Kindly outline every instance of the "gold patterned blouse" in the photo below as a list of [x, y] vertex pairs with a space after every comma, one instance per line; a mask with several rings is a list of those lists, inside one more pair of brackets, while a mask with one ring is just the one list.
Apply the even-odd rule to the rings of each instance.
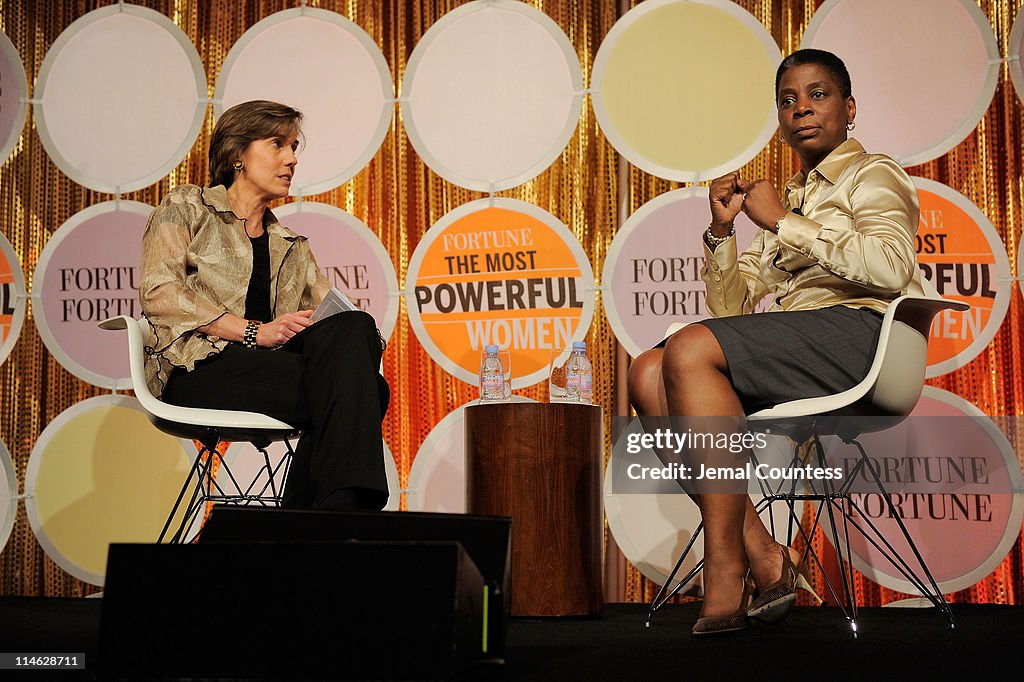
[[[147, 382], [154, 395], [160, 396], [173, 366], [193, 370], [196, 361], [220, 352], [229, 341], [197, 331], [227, 313], [244, 317], [246, 296], [253, 263], [252, 245], [245, 231], [243, 221], [231, 211], [224, 186], [204, 188], [183, 184], [169, 192], [150, 216], [143, 237], [141, 278], [139, 291], [142, 309], [152, 328], [146, 351]], [[318, 267], [305, 238], [283, 227], [269, 210], [265, 213], [264, 226], [269, 236], [271, 284], [271, 309], [274, 317], [287, 312], [315, 308], [331, 286]]]
[[936, 295], [923, 281], [916, 259], [915, 236], [919, 222], [919, 207], [916, 187], [899, 164], [888, 156], [867, 153], [857, 140], [850, 138], [834, 150], [807, 175], [801, 171], [786, 184], [783, 204], [791, 212], [780, 222], [778, 234], [760, 229], [749, 248], [737, 257], [736, 238], [730, 238], [712, 252], [705, 243], [705, 263], [701, 275], [707, 286], [707, 307], [714, 317], [750, 313], [767, 294], [775, 295], [770, 311], [817, 309], [839, 304], [855, 308], [865, 307], [884, 313], [889, 302], [903, 294]]

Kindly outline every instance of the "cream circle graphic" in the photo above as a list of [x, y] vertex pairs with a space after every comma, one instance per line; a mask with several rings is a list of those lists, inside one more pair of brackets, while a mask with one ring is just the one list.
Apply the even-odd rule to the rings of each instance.
[[394, 89], [388, 64], [374, 40], [359, 26], [336, 12], [305, 7], [276, 12], [250, 27], [231, 49], [222, 67], [216, 83], [214, 109], [217, 116], [230, 106], [249, 100], [272, 100], [297, 108], [305, 114], [302, 121], [303, 140], [290, 194], [301, 196], [328, 191], [348, 181], [369, 163], [386, 136], [393, 116]]
[[923, 163], [947, 153], [974, 130], [992, 100], [998, 80], [1001, 59], [990, 23], [974, 0], [826, 0], [817, 10], [803, 37], [801, 47], [829, 50], [841, 57], [850, 73], [858, 111], [855, 135], [869, 150], [889, 154], [905, 167]]
[[17, 514], [18, 503], [17, 490], [17, 479], [10, 453], [3, 441], [0, 441], [0, 551], [2, 551], [10, 537]]
[[770, 34], [755, 17], [728, 0], [645, 0], [620, 18], [605, 37], [595, 58], [590, 89], [595, 114], [602, 131], [615, 148], [635, 166], [658, 177], [683, 182], [696, 182], [716, 177], [750, 162], [769, 142], [777, 127], [773, 90], [775, 70], [782, 56]]
[[4, 235], [0, 232], [0, 365], [6, 360], [18, 338], [24, 321], [27, 297], [24, 276], [18, 256]]
[[[662, 479], [643, 484], [646, 492], [618, 492], [627, 472], [619, 464], [625, 448], [624, 441], [629, 435], [642, 432], [640, 421], [634, 418], [622, 431], [611, 455], [604, 477], [603, 492], [604, 506], [609, 528], [614, 539], [626, 558], [647, 578], [659, 585], [664, 585], [682, 551], [701, 522], [700, 510], [687, 495], [683, 494], [674, 481]], [[703, 534], [695, 539], [686, 560], [673, 580], [673, 585], [703, 559]], [[787, 462], [791, 446], [785, 438], [771, 437], [764, 453]], [[664, 466], [652, 449], [645, 448], [637, 455], [630, 455], [629, 464], [637, 463], [644, 467], [657, 468]], [[786, 543], [788, 516], [775, 510], [775, 537], [780, 542]], [[770, 524], [767, 510], [761, 513], [765, 523]], [[756, 492], [753, 496], [755, 504], [762, 498]], [[695, 579], [697, 585], [701, 584], [699, 574]], [[629, 488], [636, 490], [634, 482]]]
[[[604, 264], [601, 286], [606, 313], [614, 334], [630, 355], [635, 357], [660, 342], [671, 324], [693, 322], [709, 317], [704, 303], [706, 288], [700, 274], [704, 261], [703, 232], [711, 221], [707, 187], [690, 187], [667, 192], [649, 201], [632, 214], [616, 234]], [[741, 254], [757, 234], [758, 229], [742, 212], [735, 221], [737, 233], [737, 252]], [[758, 305], [758, 310], [768, 308], [770, 300]]]
[[146, 187], [168, 174], [186, 156], [197, 137], [205, 117], [207, 94], [206, 76], [199, 55], [186, 34], [162, 13], [135, 5], [118, 3], [86, 13], [61, 33], [46, 54], [35, 85], [34, 118], [44, 148], [63, 173], [80, 184], [97, 191], [119, 194]]
[[[226, 494], [256, 493], [271, 494], [269, 479], [265, 471], [263, 455], [250, 442], [233, 442], [224, 453], [225, 460], [234, 477], [234, 483], [228, 476], [218, 475], [217, 481]], [[389, 491], [389, 499], [382, 511], [398, 511], [400, 507], [401, 487], [396, 462], [386, 442], [383, 443], [385, 472]], [[279, 471], [279, 477], [275, 477], [274, 486], [283, 485], [283, 468], [278, 469], [287, 450], [283, 441], [276, 441], [266, 448], [269, 457], [271, 468]], [[292, 445], [295, 446], [297, 439], [293, 439]], [[284, 487], [278, 487], [279, 494]]]
[[1009, 259], [1003, 241], [989, 220], [975, 204], [948, 186], [925, 178], [912, 177], [918, 189], [921, 217], [916, 240], [919, 265], [923, 274], [943, 297], [967, 303], [972, 307], [965, 312], [942, 310], [933, 323], [929, 340], [927, 378], [943, 375], [965, 365], [981, 353], [995, 337], [1007, 314], [1012, 286]]
[[358, 218], [334, 206], [322, 203], [301, 201], [288, 204], [273, 211], [283, 225], [307, 238], [318, 265], [330, 281], [331, 285], [346, 293], [354, 303], [374, 317], [384, 339], [389, 339], [395, 327], [400, 307], [400, 293], [396, 273], [389, 254], [374, 232]]
[[[961, 397], [938, 388], [925, 385], [922, 398], [909, 418], [892, 429], [860, 437], [868, 457], [885, 458], [885, 466], [875, 461], [904, 522], [942, 593], [950, 593], [967, 588], [989, 575], [1004, 559], [1018, 538], [1024, 518], [1024, 483], [1016, 453], [999, 426], [971, 403]], [[857, 532], [849, 534], [853, 568], [884, 587], [912, 595], [919, 594], [912, 584]], [[879, 493], [858, 492], [852, 495], [859, 508], [913, 568], [918, 564]], [[829, 460], [858, 457], [856, 448], [834, 441], [829, 449]], [[874, 484], [868, 476], [855, 489], [866, 491]], [[824, 536], [832, 543], [831, 530], [826, 526]], [[857, 515], [853, 520], [863, 526], [866, 521]], [[845, 536], [840, 528], [839, 542], [845, 545]], [[906, 463], [913, 459], [915, 469]], [[911, 479], [919, 483], [911, 487]]]
[[[406, 502], [408, 511], [447, 513], [466, 513], [466, 494], [465, 407], [476, 404], [477, 400], [472, 400], [456, 408], [435, 425], [419, 448], [411, 465], [406, 492]], [[528, 398], [512, 395], [509, 401], [515, 403], [536, 402]]]
[[1007, 48], [1007, 61], [1012, 82], [1019, 98], [1024, 102], [1024, 64], [1022, 60], [1024, 56], [1024, 6], [1022, 6], [1015, 19], [1012, 28]]
[[6, 34], [0, 31], [0, 164], [4, 164], [21, 136], [27, 112], [28, 90], [24, 67], [15, 47]]
[[512, 390], [547, 380], [552, 350], [564, 349], [585, 336], [593, 317], [595, 292], [591, 266], [577, 238], [555, 216], [532, 204], [513, 199], [495, 198], [472, 201], [451, 211], [430, 228], [418, 244], [410, 260], [406, 280], [407, 308], [411, 327], [430, 357], [455, 377], [476, 386], [482, 348], [490, 343], [510, 352]]
[[582, 108], [584, 91], [580, 67], [574, 48], [558, 25], [542, 12], [522, 2], [510, 0], [478, 0], [463, 5], [439, 18], [418, 42], [407, 65], [402, 84], [401, 104], [403, 123], [413, 147], [431, 169], [445, 179], [466, 188], [492, 192], [523, 184], [547, 168], [563, 150], [576, 128]]
[[132, 201], [110, 201], [94, 205], [72, 216], [51, 237], [44, 248], [36, 267], [32, 295], [35, 321], [46, 347], [63, 367], [79, 378], [92, 384], [115, 389], [131, 389], [127, 337], [112, 339], [109, 333], [99, 329], [98, 323], [110, 317], [125, 314], [138, 319], [142, 314], [138, 295], [143, 232], [153, 206]]
[[155, 543], [196, 453], [192, 443], [164, 434], [153, 426], [136, 398], [107, 395], [94, 397], [71, 406], [46, 426], [33, 447], [27, 466], [25, 486], [27, 518], [38, 541], [50, 558], [73, 577], [95, 585], [103, 585], [109, 543], [119, 542]]

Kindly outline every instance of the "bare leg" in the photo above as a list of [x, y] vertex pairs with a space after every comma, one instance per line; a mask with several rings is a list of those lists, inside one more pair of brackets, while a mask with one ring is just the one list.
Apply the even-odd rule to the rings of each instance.
[[[666, 349], [654, 349], [641, 355], [631, 364], [629, 374], [629, 395], [636, 411], [642, 416], [696, 415], [705, 416], [739, 416], [744, 412], [729, 380], [725, 358], [712, 333], [701, 325], [691, 325], [672, 338]], [[757, 585], [763, 587], [777, 580], [782, 570], [777, 544], [756, 513], [749, 496], [735, 494], [691, 495], [700, 508], [705, 528], [705, 600], [703, 616], [721, 615], [734, 611], [739, 603], [740, 580], [749, 566]]]

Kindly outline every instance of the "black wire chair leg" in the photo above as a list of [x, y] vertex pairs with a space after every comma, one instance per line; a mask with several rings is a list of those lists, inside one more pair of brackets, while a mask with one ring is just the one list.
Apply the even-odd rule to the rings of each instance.
[[[942, 612], [946, 615], [951, 629], [955, 629], [955, 623], [952, 612], [914, 541], [903, 521], [901, 516], [896, 510], [891, 498], [881, 481], [876, 470], [868, 464], [864, 467], [870, 472], [881, 496], [885, 501], [890, 515], [895, 519], [908, 545], [912, 551], [919, 565], [927, 578], [934, 593], [930, 594], [927, 590], [922, 590], [923, 595], [927, 598]], [[851, 442], [858, 448], [862, 461], [867, 462], [867, 456], [865, 450], [858, 440], [852, 438]]]
[[702, 532], [703, 524], [699, 524], [692, 534], [687, 545], [680, 555], [674, 566], [651, 604], [645, 623], [645, 627], [650, 627], [654, 614], [658, 610], [673, 597], [687, 584], [691, 581], [702, 568], [703, 560], [699, 561], [684, 577], [671, 588], [669, 587], [688, 556], [697, 538]]

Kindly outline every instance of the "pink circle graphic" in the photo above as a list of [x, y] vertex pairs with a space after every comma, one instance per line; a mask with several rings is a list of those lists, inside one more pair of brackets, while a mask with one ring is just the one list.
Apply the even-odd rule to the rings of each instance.
[[991, 101], [996, 88], [1001, 60], [990, 23], [973, 0], [826, 0], [816, 12], [805, 33], [800, 47], [830, 50], [843, 59], [851, 75], [853, 93], [858, 105], [855, 136], [870, 150], [888, 154], [905, 166], [924, 163], [947, 153], [974, 130]]
[[25, 71], [17, 50], [6, 34], [0, 32], [0, 163], [5, 162], [21, 135], [26, 116], [28, 95]]
[[[943, 594], [968, 588], [989, 574], [1002, 562], [1019, 535], [1024, 512], [1024, 486], [1016, 453], [997, 424], [971, 403], [960, 396], [926, 385], [920, 402], [910, 416], [894, 428], [861, 436], [860, 440], [869, 458], [884, 462], [880, 473], [905, 525]], [[854, 568], [882, 586], [908, 594], [917, 594], [917, 590], [880, 552], [857, 532], [851, 532], [849, 538]], [[919, 567], [896, 522], [878, 493], [854, 493], [852, 497], [862, 511], [852, 519], [863, 526], [865, 515], [912, 567]], [[855, 446], [846, 446], [834, 441], [829, 449], [829, 461], [857, 457]], [[911, 485], [906, 461], [894, 462], [897, 453], [900, 460], [914, 460], [916, 485]], [[826, 529], [825, 536], [832, 543], [831, 531]], [[846, 543], [840, 527], [840, 544]]]
[[[276, 12], [249, 28], [231, 49], [217, 79], [214, 108], [218, 116], [228, 107], [248, 100], [269, 99], [292, 106], [303, 112], [303, 145], [290, 194], [299, 196], [328, 191], [346, 182], [365, 167], [382, 143], [393, 117], [394, 88], [389, 67], [374, 40], [359, 26], [336, 12], [303, 7]], [[301, 49], [282, 49], [282, 46], [301, 46]]]
[[112, 335], [97, 326], [104, 319], [123, 314], [137, 318], [142, 315], [138, 291], [140, 273], [142, 236], [153, 206], [131, 201], [110, 201], [92, 206], [72, 216], [53, 235], [47, 243], [36, 267], [32, 296], [36, 323], [45, 345], [63, 367], [79, 378], [95, 385], [117, 389], [131, 388], [127, 341], [124, 335]]
[[[641, 206], [626, 222], [616, 234], [605, 261], [602, 277], [606, 313], [615, 335], [631, 356], [635, 357], [661, 341], [672, 323], [687, 324], [709, 317], [704, 301], [706, 287], [699, 274], [704, 263], [703, 233], [711, 219], [707, 187], [690, 187], [667, 192]], [[737, 252], [741, 253], [751, 242], [759, 229], [742, 213], [735, 220], [737, 232]], [[760, 302], [758, 310], [769, 307], [771, 300]]]
[[344, 292], [359, 307], [373, 316], [385, 340], [390, 338], [397, 320], [400, 304], [400, 295], [394, 266], [385, 248], [372, 230], [356, 217], [332, 205], [305, 201], [292, 203], [275, 210], [275, 215], [290, 229], [308, 238], [310, 246], [318, 265], [334, 287]]

